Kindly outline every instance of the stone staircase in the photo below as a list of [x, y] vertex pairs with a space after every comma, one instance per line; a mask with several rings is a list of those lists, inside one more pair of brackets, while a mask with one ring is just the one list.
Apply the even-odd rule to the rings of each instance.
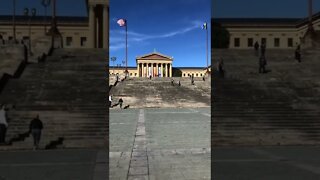
[[217, 50], [213, 58], [223, 57], [226, 69], [226, 77], [222, 78], [215, 74], [213, 76], [213, 88], [212, 137], [213, 145], [217, 146], [232, 145], [316, 145], [320, 144], [320, 123], [319, 119], [320, 115], [320, 69], [318, 63], [320, 53], [306, 52], [303, 57], [302, 63], [295, 62], [292, 51], [268, 50], [266, 55], [268, 62], [267, 68], [269, 72], [265, 74], [258, 74], [258, 61], [253, 51], [243, 50]]
[[[151, 79], [145, 78], [129, 78], [122, 82], [119, 82], [116, 86], [111, 89], [110, 93], [113, 97], [114, 102], [113, 103], [117, 102], [120, 97], [124, 100], [124, 106], [128, 105], [132, 108], [151, 107], [155, 108], [166, 107], [206, 107], [210, 106], [210, 93], [211, 89], [209, 83], [210, 82], [203, 82], [202, 79], [195, 80], [195, 85], [192, 86], [188, 78], [173, 78], [175, 86], [172, 86], [171, 81], [172, 78], [160, 78], [156, 77]], [[181, 87], [177, 85], [179, 79], [181, 83]]]
[[54, 52], [52, 56], [48, 57], [45, 62], [28, 65], [20, 78], [16, 79], [11, 79], [3, 90], [0, 96], [0, 101], [3, 103], [12, 104], [16, 107], [8, 110], [9, 122], [9, 126], [6, 139], [9, 142], [15, 139], [19, 139], [12, 142], [12, 145], [5, 146], [1, 146], [0, 149], [28, 149], [32, 148], [32, 140], [31, 136], [24, 136], [24, 138], [15, 138], [27, 132], [30, 121], [38, 114], [44, 125], [40, 147], [43, 148], [83, 148], [106, 147], [107, 143], [108, 125], [107, 117], [108, 111], [106, 107], [107, 91], [107, 84], [105, 80], [107, 76], [105, 70], [107, 53], [103, 50], [89, 49], [91, 50], [75, 49], [59, 49]]

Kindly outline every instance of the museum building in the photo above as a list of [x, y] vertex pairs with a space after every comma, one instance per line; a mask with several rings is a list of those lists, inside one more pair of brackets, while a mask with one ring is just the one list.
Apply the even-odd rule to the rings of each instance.
[[[63, 46], [65, 48], [100, 48], [109, 49], [109, 0], [83, 0], [87, 7], [87, 17], [82, 17], [60, 16], [57, 13], [57, 25], [60, 32], [62, 36]], [[43, 37], [49, 31], [51, 24], [51, 15], [46, 17], [36, 15], [33, 17], [29, 14], [28, 16], [22, 15], [15, 15], [16, 33], [16, 37], [17, 41], [25, 40], [29, 40], [31, 36], [31, 41]], [[10, 43], [13, 39], [14, 35], [13, 30], [13, 15], [0, 15], [0, 43]], [[63, 3], [63, 1], [57, 1], [57, 3]], [[29, 31], [29, 22], [30, 24], [30, 34]]]
[[[212, 18], [213, 23], [217, 23], [228, 30], [230, 35], [229, 44], [229, 48], [234, 49], [249, 49], [253, 48], [255, 42], [261, 43], [262, 41], [266, 42], [266, 47], [270, 49], [289, 49], [296, 48], [298, 44], [300, 44], [302, 39], [307, 31], [309, 22], [308, 18]], [[316, 32], [320, 32], [320, 12], [312, 16], [313, 27]]]
[[[153, 52], [151, 53], [136, 57], [136, 67], [127, 67], [127, 69], [129, 73], [129, 77], [184, 77], [188, 77], [193, 75], [195, 77], [203, 77], [206, 73], [208, 68], [204, 67], [172, 67], [173, 59], [174, 58], [160, 53], [158, 52]], [[109, 70], [109, 74], [111, 75], [122, 74], [124, 73], [126, 68], [124, 66], [120, 67], [119, 66], [115, 67], [110, 65]], [[209, 70], [210, 72], [210, 68], [209, 66]]]

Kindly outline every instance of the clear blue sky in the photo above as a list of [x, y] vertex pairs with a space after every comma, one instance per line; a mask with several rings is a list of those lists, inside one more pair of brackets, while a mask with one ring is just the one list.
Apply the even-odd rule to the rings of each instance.
[[[294, 18], [300, 18], [308, 16], [308, 0], [212, 0], [212, 16], [215, 17], [280, 17], [287, 18], [285, 17]], [[313, 0], [314, 9], [314, 13], [319, 12], [320, 10], [320, 0]]]
[[[125, 27], [121, 27], [115, 22], [120, 18], [127, 19], [128, 25], [128, 66], [136, 66], [135, 57], [150, 53], [156, 49], [156, 51], [174, 58], [173, 67], [185, 67], [189, 66], [196, 67], [206, 67], [206, 31], [201, 28], [204, 21], [210, 22], [211, 14], [211, 0], [134, 0], [110, 0], [110, 57], [117, 57], [115, 64], [121, 64], [125, 57]], [[210, 25], [209, 27], [209, 40], [210, 38]], [[209, 64], [210, 62], [210, 53], [209, 55]], [[209, 42], [209, 50], [210, 48], [210, 40]], [[111, 61], [110, 65], [114, 65]]]
[[[86, 4], [86, 0], [56, 0], [57, 8], [57, 15], [60, 16], [87, 16]], [[23, 9], [26, 8], [36, 8], [37, 10], [37, 14], [40, 15], [44, 15], [44, 8], [41, 4], [42, 0], [16, 0], [16, 14], [19, 15], [23, 15]], [[13, 4], [13, 0], [0, 0], [0, 15], [10, 15], [12, 14]], [[48, 8], [48, 14], [51, 13], [51, 8]]]

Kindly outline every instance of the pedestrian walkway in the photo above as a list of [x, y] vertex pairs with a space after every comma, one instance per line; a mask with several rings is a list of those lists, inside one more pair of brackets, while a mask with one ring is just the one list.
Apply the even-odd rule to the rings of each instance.
[[211, 155], [210, 142], [210, 116], [206, 116], [211, 113], [209, 108], [177, 108], [163, 109], [150, 108], [146, 109], [110, 110], [110, 124], [109, 143], [110, 141], [109, 166], [110, 180], [117, 179], [129, 180], [133, 179], [160, 180], [164, 179], [168, 180], [191, 179], [197, 180], [202, 179], [210, 179], [210, 159]]
[[12, 151], [10, 152], [6, 151], [0, 152], [0, 180], [107, 180], [107, 168], [108, 170], [107, 162], [108, 160], [107, 151], [101, 150], [82, 150], [58, 150], [36, 151]]
[[213, 179], [234, 180], [320, 180], [320, 158], [319, 154], [320, 148], [319, 146], [275, 146], [265, 147], [259, 146], [261, 147], [217, 147], [213, 149], [214, 153], [212, 154], [213, 158]]

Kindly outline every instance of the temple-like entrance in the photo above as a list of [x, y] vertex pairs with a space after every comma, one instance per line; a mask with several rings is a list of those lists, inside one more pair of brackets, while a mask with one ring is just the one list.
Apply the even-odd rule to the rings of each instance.
[[172, 77], [172, 64], [173, 58], [156, 52], [141, 56], [136, 59], [138, 71], [138, 76], [141, 77]]

